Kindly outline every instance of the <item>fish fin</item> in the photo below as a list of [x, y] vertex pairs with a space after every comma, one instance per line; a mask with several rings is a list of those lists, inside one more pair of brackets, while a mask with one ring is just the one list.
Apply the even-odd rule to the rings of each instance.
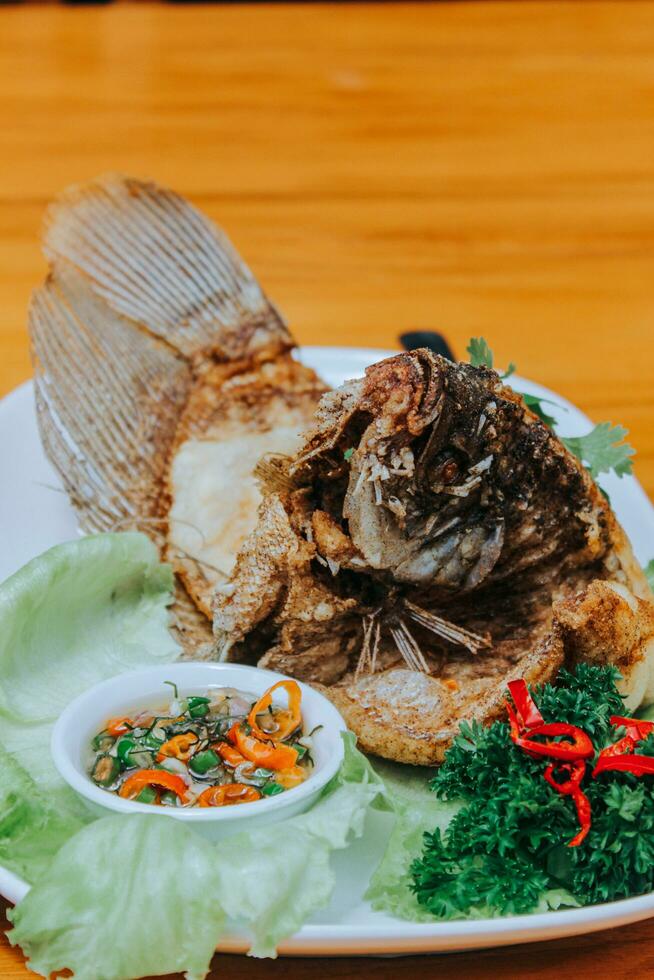
[[158, 336], [187, 358], [211, 355], [222, 360], [270, 357], [294, 345], [284, 321], [227, 238], [211, 221], [177, 193], [149, 182], [109, 173], [86, 184], [70, 187], [46, 211], [43, 248], [50, 263], [69, 263], [85, 276], [94, 292], [116, 312]]
[[86, 279], [72, 267], [60, 266], [32, 296], [28, 319], [34, 369], [34, 384], [40, 436], [47, 455], [59, 473], [84, 531], [140, 529], [159, 542], [161, 538], [159, 497], [168, 451], [191, 384], [191, 369], [185, 360], [160, 339], [139, 330], [109, 307], [99, 296], [89, 291]]

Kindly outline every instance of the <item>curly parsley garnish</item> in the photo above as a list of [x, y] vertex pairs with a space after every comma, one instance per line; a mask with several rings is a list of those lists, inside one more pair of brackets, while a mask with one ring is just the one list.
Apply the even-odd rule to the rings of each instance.
[[[572, 801], [555, 792], [543, 778], [543, 760], [530, 757], [511, 741], [508, 724], [500, 720], [488, 728], [463, 724], [431, 786], [439, 798], [463, 802], [444, 832], [425, 835], [423, 854], [412, 865], [413, 890], [420, 904], [438, 918], [524, 913], [540, 909], [605, 902], [654, 890], [654, 777], [614, 772], [583, 782], [593, 813], [591, 831], [579, 847], [566, 847], [564, 842], [578, 829]], [[623, 713], [623, 701], [614, 684], [619, 674], [611, 666], [580, 665], [574, 674], [561, 670], [556, 685], [546, 685], [533, 693], [546, 722], [563, 721], [586, 730], [598, 750], [616, 740], [616, 730], [610, 725], [610, 715]], [[638, 747], [639, 754], [654, 755], [654, 735], [649, 735]]]

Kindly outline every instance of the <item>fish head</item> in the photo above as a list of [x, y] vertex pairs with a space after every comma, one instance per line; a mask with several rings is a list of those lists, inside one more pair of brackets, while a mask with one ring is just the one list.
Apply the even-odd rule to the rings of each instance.
[[575, 537], [574, 548], [586, 547], [590, 522], [579, 512], [588, 507], [588, 478], [551, 432], [493, 370], [451, 362], [424, 349], [391, 357], [369, 368], [365, 376], [324, 397], [316, 424], [295, 462], [293, 471], [310, 484], [315, 506], [327, 512], [349, 536], [358, 555], [359, 567], [389, 583], [447, 593], [474, 590], [494, 574], [504, 574], [557, 551]]

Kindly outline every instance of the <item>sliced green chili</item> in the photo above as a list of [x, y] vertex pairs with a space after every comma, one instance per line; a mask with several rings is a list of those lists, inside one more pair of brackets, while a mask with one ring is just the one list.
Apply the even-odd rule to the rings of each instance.
[[220, 764], [220, 759], [213, 750], [208, 749], [195, 754], [189, 761], [189, 767], [194, 773], [203, 775], [210, 770], [216, 767]]
[[265, 796], [274, 796], [279, 794], [285, 792], [284, 788], [280, 784], [275, 782], [272, 782], [265, 785], [261, 790], [262, 794]]
[[136, 802], [151, 804], [155, 802], [157, 798], [157, 792], [152, 786], [145, 786], [135, 798]]
[[117, 759], [109, 755], [105, 754], [98, 757], [92, 769], [91, 776], [95, 783], [101, 786], [106, 787], [112, 785], [118, 776], [120, 771], [120, 765]]
[[194, 696], [187, 699], [187, 708], [188, 712], [192, 718], [198, 718], [203, 717], [208, 713], [209, 709], [210, 699], [205, 697], [200, 697]]

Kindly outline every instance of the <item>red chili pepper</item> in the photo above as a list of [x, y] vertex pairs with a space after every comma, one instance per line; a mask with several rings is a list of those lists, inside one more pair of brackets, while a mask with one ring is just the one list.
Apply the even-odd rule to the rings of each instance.
[[628, 754], [633, 753], [637, 743], [632, 736], [626, 735], [617, 742], [604, 748], [600, 753], [598, 760], [604, 758]]
[[610, 717], [610, 723], [615, 727], [625, 727], [627, 736], [637, 741], [645, 739], [654, 729], [654, 722], [614, 715]]
[[601, 754], [599, 758], [592, 774], [594, 778], [600, 773], [606, 771], [622, 771], [629, 772], [638, 776], [648, 774], [654, 774], [654, 757], [632, 754], [605, 755]]
[[520, 728], [516, 712], [510, 702], [506, 701], [505, 705], [508, 715], [511, 739], [516, 743], [520, 736]]
[[634, 754], [638, 743], [647, 737], [654, 729], [654, 722], [613, 715], [609, 720], [614, 727], [625, 727], [627, 734], [615, 743], [602, 750], [593, 771], [593, 777], [604, 771], [627, 771], [637, 775], [641, 775], [654, 772], [654, 761], [651, 757]]
[[586, 837], [591, 827], [591, 808], [589, 799], [582, 790], [578, 789], [575, 793], [572, 794], [572, 799], [575, 806], [581, 830], [567, 843], [567, 847], [575, 847], [582, 843]]
[[[544, 756], [565, 761], [572, 761], [591, 758], [594, 754], [594, 748], [591, 740], [588, 735], [576, 726], [566, 723], [549, 723], [530, 728], [529, 738], [519, 735], [515, 736], [513, 726], [511, 730], [511, 737], [515, 744], [530, 754], [537, 756]], [[534, 740], [535, 736], [567, 737], [572, 741], [552, 741], [538, 742]]]
[[[568, 842], [567, 846], [574, 847], [582, 843], [591, 828], [591, 809], [589, 800], [580, 787], [586, 768], [586, 764], [582, 759], [560, 764], [552, 763], [548, 765], [544, 773], [544, 778], [556, 791], [563, 795], [569, 795], [574, 803], [581, 830]], [[567, 773], [569, 778], [561, 783], [554, 778], [554, 772], [561, 773]]]
[[[574, 762], [556, 763], [552, 763], [548, 765], [543, 774], [545, 779], [551, 786], [564, 795], [569, 795], [574, 791], [575, 787], [579, 787], [585, 773], [586, 763], [582, 760], [575, 760]], [[568, 774], [568, 779], [561, 781], [554, 778], [554, 772]]]
[[522, 679], [508, 682], [508, 688], [515, 704], [518, 720], [523, 729], [529, 729], [544, 724], [544, 719], [530, 694], [526, 682]]

